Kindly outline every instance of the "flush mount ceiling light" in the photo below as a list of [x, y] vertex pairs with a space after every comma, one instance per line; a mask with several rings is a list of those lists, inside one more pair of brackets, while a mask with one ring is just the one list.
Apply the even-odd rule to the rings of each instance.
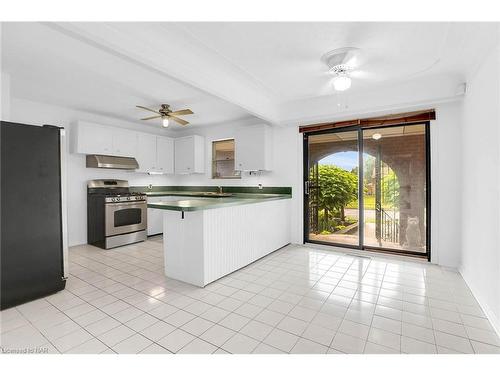
[[372, 137], [374, 140], [378, 140], [383, 136], [379, 133], [374, 133], [372, 136]]

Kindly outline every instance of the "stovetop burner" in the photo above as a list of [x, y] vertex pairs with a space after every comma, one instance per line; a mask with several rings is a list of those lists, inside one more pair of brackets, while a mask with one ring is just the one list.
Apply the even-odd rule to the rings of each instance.
[[103, 192], [94, 192], [91, 194], [101, 194], [107, 196], [145, 196], [145, 193], [137, 192], [111, 191], [105, 191]]
[[139, 192], [130, 192], [128, 182], [124, 180], [93, 180], [88, 182], [88, 196], [103, 196], [106, 203], [112, 203], [132, 201], [146, 201], [146, 194]]
[[105, 198], [105, 202], [108, 203], [124, 202], [131, 201], [146, 201], [146, 195], [129, 195], [125, 196], [121, 195], [118, 195], [114, 196], [110, 196]]

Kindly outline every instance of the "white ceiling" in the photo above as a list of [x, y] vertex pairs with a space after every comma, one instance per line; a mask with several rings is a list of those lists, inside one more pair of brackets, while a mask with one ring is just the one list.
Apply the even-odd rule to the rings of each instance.
[[[488, 25], [480, 24], [426, 23], [370, 23], [353, 22], [349, 23], [180, 23], [176, 24], [195, 38], [240, 68], [282, 101], [287, 101], [333, 94], [328, 69], [320, 60], [321, 56], [330, 50], [346, 47], [359, 47], [359, 60], [358, 71], [353, 72], [352, 91], [365, 89], [379, 85], [391, 85], [401, 81], [428, 75], [445, 74], [463, 76], [484, 52], [485, 45], [476, 39], [477, 32], [483, 30], [488, 31]], [[472, 30], [472, 35], [466, 35]]]
[[[2, 36], [2, 69], [11, 74], [11, 94], [15, 97], [54, 104], [138, 123], [149, 126], [162, 126], [159, 120], [141, 122], [138, 119], [150, 116], [149, 112], [135, 108], [135, 104], [158, 109], [160, 103], [169, 103], [173, 110], [191, 108], [195, 114], [182, 117], [195, 126], [206, 126], [227, 121], [234, 121], [251, 117], [246, 111], [235, 105], [203, 92], [157, 71], [140, 65], [79, 40], [68, 36], [45, 25], [36, 23], [3, 23]], [[186, 129], [174, 123], [170, 129]]]
[[[488, 23], [175, 23], [58, 23], [54, 24], [24, 23], [3, 24], [2, 69], [11, 74], [12, 95], [57, 104], [136, 122], [144, 114], [133, 107], [137, 104], [153, 107], [166, 101], [175, 109], [190, 107], [196, 114], [185, 118], [195, 126], [206, 126], [217, 123], [257, 117], [273, 123], [291, 123], [326, 120], [353, 112], [374, 111], [396, 106], [426, 105], [456, 98], [456, 89], [477, 66], [492, 44], [498, 24]], [[342, 96], [333, 92], [326, 66], [319, 59], [330, 50], [347, 46], [359, 48], [359, 69], [354, 75], [352, 88]]]

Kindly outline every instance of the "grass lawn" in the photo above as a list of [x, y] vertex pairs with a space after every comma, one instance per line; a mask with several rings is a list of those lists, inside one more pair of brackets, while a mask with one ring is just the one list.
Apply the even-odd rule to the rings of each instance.
[[[375, 196], [373, 195], [365, 195], [364, 198], [364, 208], [367, 209], [375, 209]], [[357, 209], [358, 207], [358, 200], [357, 200], [350, 203], [346, 206], [346, 208]], [[392, 209], [392, 206], [387, 204], [383, 204], [383, 208], [386, 209]]]

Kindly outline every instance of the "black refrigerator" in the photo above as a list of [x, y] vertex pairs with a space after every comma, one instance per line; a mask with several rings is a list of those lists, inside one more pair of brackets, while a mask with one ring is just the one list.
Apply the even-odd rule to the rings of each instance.
[[64, 178], [65, 165], [64, 138], [64, 129], [53, 126], [35, 126], [2, 121], [0, 126], [1, 152], [1, 259], [0, 267], [1, 275], [1, 310], [52, 294], [65, 288], [67, 267], [66, 216]]

